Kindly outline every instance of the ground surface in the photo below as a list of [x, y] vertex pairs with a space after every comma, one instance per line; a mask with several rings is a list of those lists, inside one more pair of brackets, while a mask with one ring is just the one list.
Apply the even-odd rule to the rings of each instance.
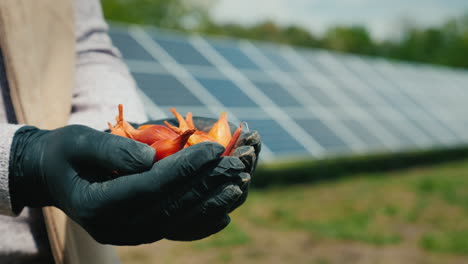
[[232, 215], [233, 220], [229, 227], [221, 233], [199, 242], [187, 243], [164, 241], [144, 246], [119, 248], [119, 252], [125, 264], [142, 263], [305, 263], [323, 264], [340, 263], [384, 264], [388, 263], [435, 264], [468, 263], [468, 160], [429, 167], [423, 167], [387, 173], [364, 174], [354, 177], [311, 185], [299, 185], [282, 188], [273, 188], [253, 191], [246, 204]]

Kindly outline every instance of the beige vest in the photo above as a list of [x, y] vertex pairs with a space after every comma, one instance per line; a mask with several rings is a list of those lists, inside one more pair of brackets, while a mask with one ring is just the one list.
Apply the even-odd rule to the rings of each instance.
[[[72, 88], [74, 84], [74, 64], [75, 54], [74, 45], [75, 41], [72, 4], [72, 0], [0, 0], [0, 47], [2, 51], [13, 105], [18, 122], [39, 127], [45, 129], [52, 129], [66, 125], [71, 109]], [[61, 211], [54, 207], [45, 207], [43, 211], [53, 255], [56, 263], [113, 263], [115, 256], [113, 252], [109, 247], [98, 244], [78, 225], [71, 220]]]

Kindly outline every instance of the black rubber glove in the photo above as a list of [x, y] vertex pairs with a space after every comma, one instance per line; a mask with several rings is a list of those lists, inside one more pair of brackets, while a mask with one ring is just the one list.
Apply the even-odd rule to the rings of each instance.
[[[242, 179], [242, 183], [238, 186], [242, 189], [243, 194], [238, 200], [230, 209], [228, 212], [232, 211], [244, 203], [247, 197], [251, 179], [251, 175], [254, 174], [258, 161], [258, 157], [261, 150], [261, 139], [259, 133], [253, 130], [251, 131], [243, 131], [236, 145], [232, 155], [239, 158], [244, 163], [245, 167], [244, 171], [239, 175]], [[198, 130], [208, 132], [217, 120], [217, 119], [202, 117], [193, 117], [194, 124]], [[179, 126], [178, 121], [174, 118], [169, 119], [155, 120], [149, 121], [140, 125], [151, 124], [155, 124], [164, 125], [164, 121], [168, 121], [171, 125]], [[229, 122], [232, 134], [236, 130], [237, 126]]]
[[[151, 147], [133, 140], [98, 131], [84, 126], [73, 125], [50, 131], [29, 127], [20, 128], [14, 136], [10, 156], [10, 187], [13, 209], [18, 214], [24, 206], [38, 207], [51, 205], [58, 207], [90, 233], [97, 241], [105, 244], [130, 245], [153, 242], [163, 238], [182, 240], [190, 240], [199, 239], [220, 231], [230, 222], [227, 213], [243, 193], [237, 185], [241, 180], [239, 174], [246, 168], [238, 158], [230, 157], [219, 158], [224, 149], [221, 145], [213, 143], [205, 143], [182, 150], [152, 165], [155, 152]], [[205, 219], [203, 226], [192, 219]], [[117, 171], [122, 176], [115, 178], [110, 177]], [[180, 225], [186, 226], [183, 230], [179, 229]]]

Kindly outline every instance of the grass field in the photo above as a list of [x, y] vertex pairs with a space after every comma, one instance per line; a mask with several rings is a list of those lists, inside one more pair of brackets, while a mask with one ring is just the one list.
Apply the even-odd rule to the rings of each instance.
[[232, 222], [227, 229], [216, 235], [201, 241], [190, 243], [163, 241], [149, 245], [118, 248], [124, 263], [304, 263], [326, 264], [337, 263], [382, 263], [435, 263], [468, 263], [468, 160], [433, 166], [419, 167], [405, 170], [382, 173], [362, 174], [333, 181], [256, 190], [252, 191], [247, 202], [232, 215]]

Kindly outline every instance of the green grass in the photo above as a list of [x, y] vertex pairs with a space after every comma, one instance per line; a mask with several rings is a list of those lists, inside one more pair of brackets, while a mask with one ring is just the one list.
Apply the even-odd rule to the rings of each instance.
[[[462, 161], [436, 166], [429, 166], [400, 171], [360, 174], [353, 178], [347, 178], [311, 185], [294, 185], [283, 188], [277, 186], [252, 192], [246, 205], [235, 216], [233, 221], [242, 220], [261, 227], [273, 230], [296, 231], [306, 232], [316, 240], [332, 240], [353, 241], [380, 246], [402, 243], [405, 239], [405, 229], [413, 226], [419, 229], [431, 231], [422, 235], [420, 239], [420, 247], [429, 251], [468, 255], [468, 237], [459, 234], [468, 234], [468, 186], [468, 162]], [[202, 244], [205, 247], [213, 247], [248, 244], [252, 241], [246, 238], [249, 231], [234, 226], [218, 237]]]
[[420, 240], [420, 245], [427, 250], [431, 251], [447, 253], [460, 254], [466, 255], [468, 252], [468, 230], [462, 230], [460, 231], [435, 231], [429, 232], [423, 235]]
[[[344, 263], [340, 256], [351, 254], [364, 258], [374, 257], [375, 263], [468, 263], [468, 160], [464, 160], [436, 165], [428, 165], [409, 169], [380, 172], [357, 173], [352, 177], [342, 177], [329, 181], [320, 181], [313, 184], [277, 185], [261, 189], [253, 189], [246, 203], [232, 214], [232, 223], [223, 231], [204, 240], [175, 246], [172, 250], [160, 254], [171, 263], [179, 263], [184, 260], [182, 256], [189, 256], [191, 263], [268, 263], [275, 259], [282, 262], [299, 263]], [[388, 250], [393, 252], [391, 259], [375, 259]], [[145, 255], [133, 253], [137, 259]]]
[[245, 244], [249, 242], [250, 238], [245, 231], [240, 228], [234, 223], [230, 223], [227, 228], [224, 229], [222, 233], [212, 236], [211, 239], [205, 240], [200, 241], [194, 244], [195, 248], [205, 250], [203, 249], [218, 248], [227, 248]]

